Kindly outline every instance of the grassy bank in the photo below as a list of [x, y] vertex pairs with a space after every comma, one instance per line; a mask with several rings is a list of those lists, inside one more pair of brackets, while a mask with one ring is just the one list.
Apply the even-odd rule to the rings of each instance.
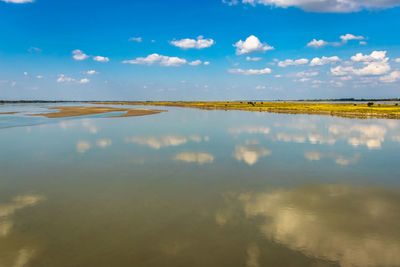
[[203, 109], [212, 110], [216, 109], [225, 110], [239, 110], [263, 112], [298, 114], [315, 114], [336, 116], [354, 118], [377, 118], [400, 119], [400, 106], [396, 104], [377, 104], [359, 103], [355, 104], [351, 103], [319, 103], [297, 102], [254, 102], [246, 101], [224, 102], [171, 102], [168, 101], [164, 102], [92, 102], [98, 104], [129, 105], [141, 105], [164, 106], [182, 107]]

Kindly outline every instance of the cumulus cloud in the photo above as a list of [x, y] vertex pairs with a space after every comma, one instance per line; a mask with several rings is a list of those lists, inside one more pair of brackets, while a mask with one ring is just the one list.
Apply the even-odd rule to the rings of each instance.
[[33, 0], [0, 0], [7, 3], [21, 4], [26, 3], [31, 3], [35, 1]]
[[175, 160], [190, 163], [196, 163], [200, 165], [202, 165], [208, 163], [213, 163], [214, 159], [214, 157], [213, 155], [208, 153], [204, 153], [200, 152], [201, 153], [187, 152], [177, 154], [174, 158]]
[[387, 83], [391, 83], [395, 82], [400, 81], [400, 71], [394, 71], [390, 73], [390, 74], [380, 77], [380, 81], [383, 82]]
[[268, 6], [278, 7], [282, 8], [295, 7], [299, 8], [305, 11], [323, 13], [344, 13], [357, 12], [365, 9], [369, 10], [374, 9], [382, 9], [394, 7], [400, 5], [399, 1], [395, 0], [347, 0], [346, 1], [340, 0], [223, 0], [223, 2], [230, 5], [234, 5], [239, 3], [255, 5], [260, 4]]
[[86, 84], [90, 82], [91, 81], [87, 78], [83, 78], [79, 80], [74, 79], [74, 78], [66, 76], [63, 74], [59, 74], [57, 80], [58, 83], [73, 83]]
[[331, 73], [336, 76], [345, 76], [353, 74], [355, 75], [362, 76], [377, 75], [381, 75], [385, 74], [391, 70], [389, 63], [388, 64], [389, 59], [386, 55], [386, 51], [374, 51], [369, 55], [363, 55], [362, 53], [358, 53], [354, 56], [351, 57], [351, 60], [356, 63], [360, 63], [364, 66], [360, 68], [356, 68], [353, 66], [338, 66], [334, 68], [331, 68]]
[[363, 40], [366, 38], [362, 36], [356, 36], [352, 34], [348, 34], [340, 36], [340, 40], [341, 38], [342, 42], [346, 42], [350, 40]]
[[395, 61], [396, 63], [400, 63], [400, 58], [396, 58]]
[[307, 46], [307, 47], [311, 47], [318, 48], [328, 45], [329, 43], [321, 39], [322, 40], [318, 40], [314, 39], [308, 43]]
[[140, 42], [142, 42], [142, 37], [133, 37], [129, 38], [129, 41]]
[[198, 39], [192, 39], [186, 38], [184, 39], [171, 41], [170, 43], [175, 46], [184, 49], [201, 49], [211, 47], [216, 42], [212, 39], [204, 39], [203, 35], [196, 38]]
[[146, 57], [139, 57], [133, 60], [126, 60], [122, 61], [122, 63], [127, 64], [132, 64], [149, 65], [158, 64], [161, 66], [181, 66], [187, 64], [187, 60], [177, 57], [172, 57], [160, 55], [156, 53], [149, 55]]
[[294, 60], [290, 59], [287, 59], [278, 63], [278, 66], [281, 67], [294, 66], [307, 64], [310, 61], [307, 59], [303, 58], [301, 59]]
[[320, 66], [328, 64], [333, 63], [340, 61], [340, 58], [336, 56], [328, 57], [323, 56], [323, 57], [320, 58], [316, 57], [311, 60], [310, 65], [311, 66]]
[[200, 60], [197, 60], [187, 63], [192, 66], [197, 66], [202, 64], [202, 61]]
[[72, 50], [73, 58], [76, 60], [81, 61], [86, 59], [90, 57], [87, 55], [82, 51], [78, 49], [77, 49], [73, 51]]
[[108, 62], [110, 61], [108, 57], [98, 56], [97, 56], [93, 57], [94, 62], [95, 61], [102, 62]]
[[231, 73], [236, 74], [253, 75], [257, 75], [268, 74], [272, 72], [270, 68], [265, 68], [263, 69], [245, 69], [247, 70], [239, 69], [229, 69], [228, 71]]
[[273, 50], [274, 48], [265, 43], [261, 43], [261, 42], [256, 36], [252, 35], [248, 37], [247, 37], [245, 41], [240, 40], [233, 45], [236, 49], [236, 54], [239, 55], [255, 53], [260, 52], [264, 52], [269, 50]]
[[198, 135], [192, 135], [188, 137], [176, 135], [163, 135], [165, 136], [155, 137], [136, 137], [126, 138], [125, 141], [131, 143], [139, 144], [140, 145], [147, 146], [154, 149], [159, 149], [164, 147], [175, 146], [179, 146], [185, 144], [190, 141], [198, 143], [199, 142], [205, 141], [209, 141], [210, 138], [208, 136], [202, 137]]
[[85, 73], [85, 74], [90, 75], [98, 74], [99, 73], [94, 70], [90, 70], [86, 72]]
[[246, 61], [259, 61], [263, 58], [259, 57], [251, 57], [247, 56], [246, 59]]

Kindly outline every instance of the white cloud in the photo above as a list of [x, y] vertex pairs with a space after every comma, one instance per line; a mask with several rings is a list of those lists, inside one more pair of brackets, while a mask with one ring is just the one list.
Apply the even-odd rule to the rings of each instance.
[[198, 38], [197, 36], [197, 40], [193, 39], [187, 39], [189, 38], [184, 39], [171, 41], [170, 43], [175, 46], [184, 49], [201, 49], [210, 47], [215, 43], [213, 39], [204, 39], [204, 37], [203, 36], [199, 36]]
[[233, 45], [236, 49], [236, 54], [238, 55], [254, 53], [259, 52], [263, 52], [274, 49], [273, 47], [268, 45], [269, 44], [261, 43], [260, 41], [256, 36], [252, 35], [248, 37], [247, 37], [245, 41], [240, 40]]
[[78, 83], [82, 84], [86, 84], [90, 82], [91, 81], [87, 78], [83, 78], [79, 80]]
[[165, 56], [154, 53], [154, 54], [149, 55], [146, 57], [139, 57], [133, 60], [126, 60], [122, 61], [122, 63], [127, 64], [132, 64], [149, 65], [158, 64], [162, 66], [181, 66], [186, 64], [188, 60], [177, 57], [173, 57]]
[[364, 66], [360, 68], [356, 68], [353, 66], [338, 66], [334, 68], [331, 68], [331, 73], [336, 76], [345, 76], [353, 74], [360, 76], [381, 75], [385, 74], [391, 70], [389, 63], [388, 64], [389, 59], [386, 55], [386, 51], [374, 51], [369, 55], [363, 55], [362, 53], [358, 53], [354, 56], [351, 57], [352, 62], [360, 63]]
[[395, 61], [396, 63], [400, 63], [400, 58], [396, 58]]
[[57, 80], [58, 83], [70, 83], [75, 82], [81, 84], [85, 84], [90, 82], [90, 80], [86, 78], [83, 78], [79, 80], [77, 80], [71, 77], [66, 76], [63, 74], [59, 74]]
[[85, 74], [90, 75], [98, 74], [99, 73], [94, 70], [90, 70], [86, 72], [85, 73]]
[[128, 41], [141, 42], [142, 42], [142, 37], [131, 37], [131, 39], [130, 37]]
[[57, 82], [60, 83], [66, 83], [75, 81], [76, 80], [70, 77], [68, 77], [63, 74], [59, 74], [58, 77]]
[[236, 74], [253, 75], [258, 75], [267, 74], [271, 73], [271, 69], [269, 68], [266, 68], [262, 69], [249, 69], [245, 70], [241, 69], [229, 69], [228, 71], [231, 73]]
[[303, 71], [301, 72], [296, 73], [296, 77], [313, 77], [318, 75], [319, 73], [314, 71], [314, 72]]
[[341, 38], [342, 42], [346, 42], [350, 40], [363, 40], [366, 38], [362, 36], [356, 36], [352, 34], [348, 34], [340, 36], [340, 40]]
[[87, 59], [89, 56], [87, 55], [82, 51], [78, 49], [77, 49], [73, 51], [72, 50], [73, 57], [74, 59], [79, 61]]
[[307, 59], [303, 58], [301, 59], [293, 60], [289, 59], [283, 60], [285, 61], [280, 61], [278, 64], [279, 67], [281, 67], [294, 66], [307, 64], [310, 61]]
[[204, 64], [205, 65], [210, 65], [210, 62], [209, 61], [205, 61]]
[[197, 66], [202, 64], [202, 61], [200, 60], [197, 60], [187, 63], [192, 66]]
[[206, 153], [198, 153], [188, 152], [184, 152], [176, 155], [174, 159], [176, 160], [185, 162], [190, 163], [196, 163], [200, 165], [202, 165], [206, 163], [213, 163], [214, 159], [214, 157], [212, 154]]
[[365, 41], [360, 41], [359, 44], [362, 45], [366, 45], [368, 43]]
[[99, 56], [95, 56], [94, 58], [93, 56], [93, 60], [100, 62], [108, 62], [110, 61], [108, 57]]
[[394, 7], [400, 5], [399, 1], [395, 0], [361, 0], [316, 0], [223, 0], [222, 2], [226, 3], [229, 5], [234, 5], [240, 2], [245, 4], [249, 4], [253, 5], [260, 4], [268, 6], [278, 7], [285, 8], [292, 7], [296, 7], [310, 12], [329, 13], [345, 13], [356, 12], [360, 11], [364, 9], [381, 9]]
[[251, 57], [247, 56], [246, 59], [246, 61], [259, 61], [263, 58], [259, 57]]
[[44, 77], [41, 75], [37, 75], [36, 78], [38, 79], [42, 79]]
[[380, 61], [384, 61], [386, 58], [386, 51], [374, 51], [369, 55], [363, 55], [362, 53], [358, 53], [354, 56], [351, 57], [351, 60], [357, 62], [363, 62]]
[[340, 58], [336, 56], [328, 57], [322, 56], [324, 57], [319, 58], [317, 57], [313, 58], [311, 62], [310, 61], [310, 66], [320, 66], [340, 61]]
[[312, 47], [317, 48], [325, 46], [329, 44], [329, 43], [321, 39], [322, 40], [318, 40], [314, 39], [308, 43], [307, 46], [308, 47]]
[[394, 71], [389, 74], [385, 76], [380, 77], [380, 81], [387, 83], [391, 83], [396, 82], [400, 80], [400, 71]]
[[266, 89], [266, 86], [264, 85], [258, 85], [254, 88], [257, 90], [262, 90]]
[[21, 4], [26, 3], [32, 3], [35, 1], [33, 0], [0, 0], [7, 3], [10, 3]]

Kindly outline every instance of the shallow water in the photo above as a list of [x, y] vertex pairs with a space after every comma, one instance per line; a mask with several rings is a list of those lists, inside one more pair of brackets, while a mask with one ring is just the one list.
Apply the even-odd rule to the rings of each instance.
[[[237, 111], [210, 111], [165, 107], [169, 112], [141, 117], [113, 118], [90, 117], [59, 119], [50, 119], [20, 115], [0, 115], [0, 266], [298, 266], [400, 266], [400, 172], [398, 155], [400, 147], [400, 120], [362, 120], [313, 115], [292, 115]], [[0, 112], [19, 110], [29, 113], [43, 110], [43, 105], [30, 106], [2, 105]]]

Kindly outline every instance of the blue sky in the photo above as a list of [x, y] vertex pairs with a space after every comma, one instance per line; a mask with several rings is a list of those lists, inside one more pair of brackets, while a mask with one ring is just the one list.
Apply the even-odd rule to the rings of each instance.
[[182, 0], [123, 1], [33, 0], [0, 0], [0, 99], [68, 99], [83, 100], [87, 99], [130, 100], [224, 100], [247, 99], [291, 99], [357, 97], [400, 97], [400, 0], [223, 0], [186, 1]]

